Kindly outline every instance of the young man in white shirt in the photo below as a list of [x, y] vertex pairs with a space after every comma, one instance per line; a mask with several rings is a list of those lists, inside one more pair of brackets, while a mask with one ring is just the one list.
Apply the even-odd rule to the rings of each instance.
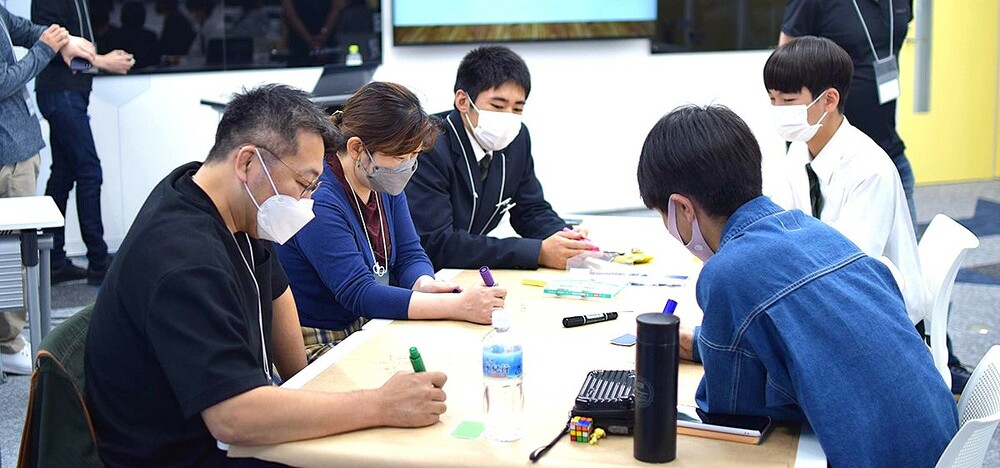
[[914, 324], [923, 320], [930, 307], [930, 295], [923, 282], [915, 235], [903, 189], [895, 166], [884, 150], [869, 137], [849, 123], [843, 114], [853, 70], [851, 58], [840, 46], [826, 38], [803, 36], [781, 46], [772, 53], [764, 67], [764, 83], [771, 101], [778, 133], [790, 142], [779, 184], [775, 184], [771, 198], [785, 209], [800, 209], [834, 227], [870, 256], [888, 258], [898, 269], [903, 279], [900, 284], [909, 315]]

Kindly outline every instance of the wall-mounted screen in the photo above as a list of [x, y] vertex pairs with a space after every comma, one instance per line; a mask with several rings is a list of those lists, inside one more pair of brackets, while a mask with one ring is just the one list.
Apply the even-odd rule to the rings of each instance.
[[495, 42], [648, 37], [652, 34], [656, 13], [656, 0], [505, 0], [495, 1], [473, 0], [393, 0], [393, 40], [395, 45]]
[[652, 37], [651, 50], [655, 53], [724, 51], [765, 49], [777, 46], [786, 0], [658, 0], [655, 32]]
[[131, 73], [325, 66], [378, 65], [382, 58], [380, 0], [140, 0], [90, 0], [90, 13], [96, 44], [101, 53], [120, 48], [132, 53], [137, 61]]

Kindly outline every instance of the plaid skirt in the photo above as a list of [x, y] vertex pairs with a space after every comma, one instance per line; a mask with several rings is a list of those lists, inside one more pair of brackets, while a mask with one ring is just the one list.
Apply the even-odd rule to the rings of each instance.
[[368, 319], [361, 317], [351, 323], [345, 329], [332, 330], [302, 326], [301, 328], [308, 362], [311, 363], [318, 358], [355, 332], [360, 331]]

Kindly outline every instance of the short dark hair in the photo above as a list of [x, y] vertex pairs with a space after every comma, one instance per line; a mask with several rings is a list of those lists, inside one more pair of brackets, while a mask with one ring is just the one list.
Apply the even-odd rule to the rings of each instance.
[[454, 91], [462, 90], [469, 94], [470, 98], [474, 101], [482, 91], [498, 87], [506, 83], [513, 83], [523, 88], [525, 92], [525, 99], [530, 94], [531, 84], [530, 73], [526, 64], [520, 56], [505, 46], [483, 46], [470, 51], [462, 60], [458, 69], [455, 84]]
[[812, 36], [801, 36], [777, 48], [769, 57], [764, 67], [763, 76], [766, 89], [787, 93], [796, 93], [801, 91], [802, 87], [807, 87], [814, 99], [830, 87], [836, 89], [840, 95], [838, 111], [843, 114], [853, 73], [853, 63], [848, 53], [830, 39]]
[[230, 152], [242, 145], [252, 144], [264, 147], [277, 156], [287, 155], [298, 151], [297, 135], [299, 131], [317, 134], [322, 137], [326, 146], [335, 145], [341, 140], [324, 112], [310, 101], [308, 95], [303, 91], [289, 86], [277, 84], [265, 84], [234, 95], [222, 117], [218, 126], [214, 145], [205, 162], [210, 163], [224, 160]]
[[371, 82], [359, 89], [347, 102], [342, 111], [336, 112], [330, 117], [343, 139], [335, 148], [327, 148], [327, 158], [336, 157], [333, 150], [340, 151], [346, 149], [346, 140], [352, 137], [359, 137], [371, 153], [378, 151], [391, 155], [400, 155], [415, 151], [427, 151], [432, 147], [441, 129], [424, 110], [418, 98], [404, 86], [388, 82]]
[[649, 133], [642, 147], [637, 174], [641, 197], [647, 207], [666, 213], [669, 197], [675, 193], [694, 198], [712, 217], [727, 217], [746, 202], [762, 194], [761, 153], [759, 145], [747, 125], [731, 109], [718, 105], [700, 106], [688, 105], [677, 108], [660, 119]]

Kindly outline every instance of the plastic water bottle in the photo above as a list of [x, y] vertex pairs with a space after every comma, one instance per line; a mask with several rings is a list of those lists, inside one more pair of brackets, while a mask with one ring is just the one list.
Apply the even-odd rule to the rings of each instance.
[[345, 65], [348, 66], [359, 66], [363, 64], [363, 58], [360, 52], [360, 47], [356, 44], [350, 44], [348, 48], [348, 52], [346, 56]]
[[493, 441], [508, 442], [520, 439], [523, 434], [523, 404], [524, 400], [522, 384], [523, 379], [522, 352], [521, 345], [516, 336], [510, 330], [510, 314], [502, 308], [494, 308], [492, 314], [492, 323], [493, 329], [482, 341], [483, 356], [484, 398], [486, 417], [486, 437]]

